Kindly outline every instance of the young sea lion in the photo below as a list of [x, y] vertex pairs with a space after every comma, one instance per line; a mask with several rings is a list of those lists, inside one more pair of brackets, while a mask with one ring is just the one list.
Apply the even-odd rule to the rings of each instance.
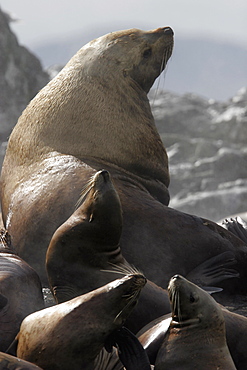
[[[48, 248], [46, 258], [46, 266], [51, 289], [57, 302], [60, 303], [100, 287], [119, 277], [119, 274], [130, 274], [136, 271], [123, 257], [120, 246], [120, 241], [122, 230], [122, 209], [119, 197], [112, 182], [109, 171], [103, 170], [97, 172], [91, 179], [84, 190], [77, 204], [77, 210], [55, 231]], [[148, 281], [141, 293], [137, 305], [127, 321], [126, 325], [135, 333], [152, 320], [170, 311], [169, 299], [165, 290]], [[210, 260], [205, 262], [203, 275], [201, 265], [198, 273], [196, 269], [188, 274], [196, 281], [200, 279], [205, 282], [205, 276], [210, 272], [211, 281], [216, 275], [219, 280], [223, 277], [221, 272], [224, 268], [223, 278], [226, 274], [227, 263], [232, 264], [230, 252], [226, 252], [223, 256], [219, 254], [219, 259], [214, 259], [215, 265]], [[207, 268], [213, 266], [212, 272]], [[229, 277], [232, 272], [229, 267]]]
[[5, 351], [14, 339], [18, 332], [22, 321], [25, 317], [31, 313], [44, 308], [44, 304], [40, 280], [37, 274], [27, 263], [17, 256], [12, 248], [9, 235], [5, 230], [1, 230], [0, 233], [0, 351]]
[[[128, 264], [122, 254], [120, 246], [120, 239], [122, 231], [122, 209], [119, 197], [115, 189], [108, 171], [104, 170], [97, 172], [91, 179], [84, 190], [78, 202], [76, 211], [55, 231], [48, 248], [46, 258], [46, 265], [49, 283], [53, 294], [58, 304], [98, 288], [123, 275], [137, 273], [136, 269]], [[170, 306], [167, 292], [154, 284], [148, 281], [141, 293], [137, 304], [126, 324], [135, 333], [150, 321], [166, 312], [170, 312]]]
[[[18, 357], [36, 364], [41, 367], [47, 370], [52, 370], [56, 369], [65, 370], [72, 369], [76, 370], [87, 369], [94, 369], [97, 362], [97, 356], [100, 356], [108, 336], [121, 327], [136, 303], [140, 292], [146, 282], [145, 276], [138, 274], [134, 274], [114, 281], [96, 290], [63, 303], [36, 312], [26, 317], [22, 323], [17, 339], [17, 355]], [[103, 370], [105, 364], [101, 364]]]
[[226, 369], [230, 370], [236, 369], [228, 348], [226, 343], [225, 322], [221, 308], [211, 296], [200, 288], [179, 275], [175, 275], [170, 281], [168, 288], [172, 309], [172, 320], [167, 335], [164, 340], [158, 353], [155, 364], [155, 369], [159, 370], [166, 369], [183, 370], [190, 369]]

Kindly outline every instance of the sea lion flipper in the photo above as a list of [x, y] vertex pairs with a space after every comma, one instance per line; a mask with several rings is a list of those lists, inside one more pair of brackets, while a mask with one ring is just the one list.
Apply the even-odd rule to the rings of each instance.
[[127, 370], [150, 370], [151, 368], [149, 360], [145, 350], [135, 335], [131, 331], [124, 327], [114, 332], [114, 334], [108, 338], [110, 344], [111, 343], [118, 348], [118, 354], [121, 361]]
[[211, 286], [220, 282], [226, 279], [237, 277], [239, 277], [239, 273], [233, 268], [230, 267], [236, 263], [234, 254], [230, 250], [210, 258], [204, 262], [199, 265], [188, 274], [187, 275], [187, 279], [200, 286]]
[[246, 243], [247, 243], [247, 225], [245, 221], [239, 217], [234, 218], [236, 219], [231, 218], [229, 219], [225, 219], [222, 223], [222, 224], [227, 230], [231, 232], [239, 238]]

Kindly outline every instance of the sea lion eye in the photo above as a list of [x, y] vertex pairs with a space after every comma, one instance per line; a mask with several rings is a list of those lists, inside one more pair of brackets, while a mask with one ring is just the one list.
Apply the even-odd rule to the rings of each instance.
[[190, 302], [193, 303], [195, 302], [195, 298], [191, 292], [190, 297]]
[[152, 53], [152, 49], [150, 48], [146, 49], [143, 53], [143, 57], [146, 58], [150, 57]]

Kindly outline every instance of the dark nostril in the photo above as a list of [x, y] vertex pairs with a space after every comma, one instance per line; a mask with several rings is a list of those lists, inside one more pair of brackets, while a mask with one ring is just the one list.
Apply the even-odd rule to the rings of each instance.
[[165, 34], [168, 35], [174, 35], [174, 33], [172, 29], [173, 28], [168, 27], [164, 27], [163, 29]]
[[177, 274], [173, 276], [173, 279], [180, 279], [180, 275]]
[[102, 171], [100, 172], [105, 181], [109, 180], [109, 172], [108, 171], [103, 169], [104, 170], [100, 170]]

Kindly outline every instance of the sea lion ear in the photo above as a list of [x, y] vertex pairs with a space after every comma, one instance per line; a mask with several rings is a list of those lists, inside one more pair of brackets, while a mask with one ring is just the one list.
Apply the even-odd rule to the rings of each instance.
[[8, 301], [7, 297], [3, 296], [5, 295], [0, 294], [0, 310], [1, 310], [7, 305]]
[[129, 74], [127, 69], [124, 69], [123, 72], [123, 76], [125, 77], [129, 76], [127, 75]]

